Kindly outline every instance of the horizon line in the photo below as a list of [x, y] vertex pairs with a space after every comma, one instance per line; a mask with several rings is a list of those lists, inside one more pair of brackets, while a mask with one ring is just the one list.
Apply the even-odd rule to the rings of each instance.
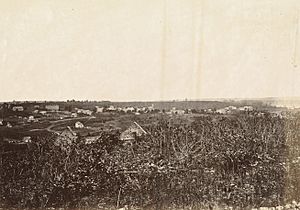
[[267, 97], [247, 97], [217, 98], [212, 97], [210, 98], [188, 99], [189, 98], [182, 99], [178, 99], [150, 100], [111, 100], [105, 99], [101, 100], [85, 99], [74, 99], [54, 100], [53, 99], [47, 100], [16, 100], [4, 101], [0, 101], [0, 103], [5, 103], [20, 102], [24, 103], [25, 102], [33, 103], [34, 102], [66, 102], [70, 101], [81, 102], [106, 102], [117, 103], [128, 102], [132, 103], [137, 102], [183, 102], [185, 101], [190, 102], [211, 101], [218, 101], [222, 102], [227, 101], [233, 101], [254, 100], [300, 100], [300, 96], [293, 96], [277, 97], [269, 96]]

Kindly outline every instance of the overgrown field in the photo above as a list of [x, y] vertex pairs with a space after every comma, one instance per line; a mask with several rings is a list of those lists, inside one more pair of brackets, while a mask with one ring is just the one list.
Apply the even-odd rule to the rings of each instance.
[[164, 209], [168, 207], [177, 207], [188, 206], [192, 207], [220, 205], [231, 206], [242, 208], [281, 205], [295, 200], [300, 202], [300, 153], [299, 149], [300, 141], [300, 119], [296, 117], [285, 119], [268, 116], [260, 116], [242, 115], [238, 116], [202, 116], [194, 119], [192, 123], [187, 124], [175, 122], [170, 119], [163, 118], [156, 122], [145, 127], [149, 134], [137, 139], [133, 142], [120, 142], [118, 131], [103, 132], [96, 142], [86, 145], [84, 139], [57, 141], [55, 135], [45, 135], [34, 138], [31, 144], [15, 147], [2, 143], [1, 147], [0, 172], [0, 204], [4, 207], [28, 208], [39, 207], [61, 207], [76, 208], [85, 206], [102, 208], [110, 206], [129, 206], [143, 208]]

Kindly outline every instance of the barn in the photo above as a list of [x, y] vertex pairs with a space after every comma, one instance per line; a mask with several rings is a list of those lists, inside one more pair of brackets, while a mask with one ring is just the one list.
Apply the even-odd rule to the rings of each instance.
[[121, 133], [120, 138], [121, 140], [125, 141], [129, 140], [133, 140], [137, 137], [139, 137], [147, 134], [147, 133], [137, 122], [133, 122], [133, 124], [127, 129], [123, 132]]

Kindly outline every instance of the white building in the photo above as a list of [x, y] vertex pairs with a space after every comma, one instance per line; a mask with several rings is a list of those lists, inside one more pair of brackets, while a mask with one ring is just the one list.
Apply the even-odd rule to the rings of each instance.
[[34, 122], [35, 121], [34, 116], [29, 116], [27, 122]]
[[116, 111], [117, 109], [112, 105], [111, 105], [106, 109], [109, 111]]
[[79, 128], [84, 128], [84, 127], [83, 123], [82, 123], [78, 121], [78, 122], [75, 123], [75, 128], [81, 129]]
[[242, 111], [254, 111], [254, 108], [251, 106], [242, 106], [244, 107], [239, 107], [239, 110]]
[[128, 112], [134, 112], [135, 110], [135, 108], [133, 107], [126, 107], [122, 110], [127, 113]]
[[40, 111], [39, 113], [43, 115], [46, 115], [47, 113], [47, 111]]
[[216, 113], [223, 114], [231, 114], [238, 109], [236, 108], [238, 107], [233, 106], [229, 106], [224, 108], [218, 109], [217, 108]]
[[172, 114], [176, 114], [176, 108], [174, 106], [170, 111], [169, 113]]
[[155, 110], [154, 105], [153, 103], [152, 105], [148, 107], [148, 110], [151, 112]]
[[223, 114], [227, 114], [228, 112], [229, 111], [225, 108], [221, 108], [223, 109], [218, 109], [217, 108], [216, 113]]
[[208, 113], [213, 113], [213, 110], [209, 108], [210, 109], [205, 109], [205, 112]]
[[143, 108], [137, 107], [136, 110], [136, 112], [142, 112], [143, 110]]
[[238, 108], [234, 106], [228, 106], [227, 109], [230, 110], [236, 110]]
[[104, 112], [104, 107], [100, 107], [96, 106], [96, 113], [100, 113]]
[[71, 113], [71, 117], [73, 118], [75, 118], [79, 115], [76, 113]]
[[14, 111], [16, 111], [20, 112], [24, 111], [24, 110], [23, 106], [15, 106], [11, 109]]
[[172, 114], [176, 114], [181, 115], [185, 114], [185, 110], [177, 110], [174, 106], [170, 111], [169, 113]]
[[87, 115], [92, 115], [93, 112], [90, 110], [81, 109], [77, 109], [77, 113], [81, 114], [79, 113]]
[[26, 143], [30, 143], [31, 141], [31, 137], [29, 136], [25, 136], [24, 138], [23, 136], [22, 142]]
[[46, 105], [45, 108], [46, 110], [55, 112], [58, 111], [59, 111], [59, 105]]

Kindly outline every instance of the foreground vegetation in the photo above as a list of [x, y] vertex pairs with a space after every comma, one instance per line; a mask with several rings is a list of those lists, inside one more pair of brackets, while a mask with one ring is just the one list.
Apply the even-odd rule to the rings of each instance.
[[188, 206], [193, 208], [212, 208], [216, 206], [232, 206], [244, 209], [253, 207], [282, 205], [294, 201], [300, 201], [300, 182], [299, 175], [300, 153], [299, 149], [300, 137], [299, 127], [300, 120], [297, 116], [286, 119], [266, 115], [262, 116], [241, 115], [235, 116], [221, 116], [209, 115], [195, 118], [192, 123], [184, 123], [163, 118], [145, 127], [149, 134], [130, 142], [120, 142], [118, 131], [103, 132], [97, 141], [87, 145], [83, 138], [58, 140], [56, 135], [44, 135], [35, 137], [31, 144], [15, 147], [3, 143], [0, 162], [0, 204], [4, 207], [28, 208], [39, 207], [64, 207], [68, 208], [83, 207], [93, 207], [97, 208], [130, 206], [138, 208], [149, 208], [162, 209]]

